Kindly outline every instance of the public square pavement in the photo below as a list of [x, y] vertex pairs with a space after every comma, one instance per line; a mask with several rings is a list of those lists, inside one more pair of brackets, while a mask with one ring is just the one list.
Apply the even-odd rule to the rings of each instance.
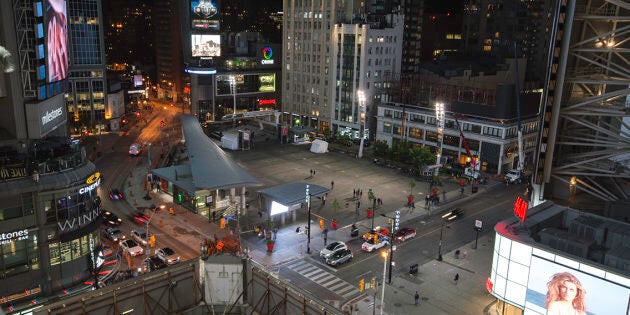
[[[357, 159], [354, 152], [345, 153], [333, 152], [318, 154], [309, 152], [310, 145], [280, 144], [270, 132], [265, 136], [263, 131], [257, 131], [256, 144], [249, 150], [227, 151], [239, 164], [263, 182], [265, 186], [249, 188], [247, 198], [250, 205], [249, 210], [243, 211], [240, 221], [242, 246], [248, 249], [251, 258], [273, 272], [274, 267], [303, 258], [307, 255], [305, 235], [296, 233], [296, 227], [305, 225], [305, 211], [298, 211], [297, 222], [293, 222], [289, 216], [279, 227], [275, 248], [271, 253], [267, 252], [264, 242], [252, 229], [266, 220], [266, 209], [261, 209], [256, 191], [265, 188], [292, 182], [310, 183], [327, 187], [334, 183], [325, 204], [315, 198], [312, 202], [312, 212], [328, 219], [335, 219], [340, 223], [334, 238], [341, 240], [350, 240], [350, 226], [356, 222], [361, 234], [370, 228], [371, 220], [365, 216], [368, 203], [367, 192], [371, 188], [383, 204], [376, 209], [375, 226], [388, 224], [381, 213], [393, 217], [398, 209], [403, 213], [402, 221], [429, 215], [424, 199], [429, 189], [429, 183], [417, 181], [411, 193], [415, 196], [416, 206], [412, 212], [406, 207], [407, 197], [410, 193], [410, 178], [396, 169], [375, 165], [370, 157]], [[480, 237], [476, 251], [468, 246], [466, 258], [455, 258], [454, 252], [445, 252], [443, 262], [433, 261], [419, 267], [417, 276], [398, 274], [392, 280], [392, 284], [386, 284], [385, 297], [385, 314], [494, 314], [492, 306], [495, 300], [485, 289], [485, 280], [490, 273], [492, 259], [493, 239], [489, 237]], [[167, 233], [171, 232], [187, 244], [198, 244], [205, 238], [223, 237], [228, 230], [219, 228], [218, 224], [175, 205], [176, 216], [169, 216], [170, 223], [160, 227]], [[431, 213], [443, 212], [477, 195], [485, 193], [494, 186], [503, 184], [502, 179], [491, 179], [487, 185], [479, 185], [479, 192], [472, 195], [470, 185], [466, 185], [465, 192], [461, 194], [458, 180], [443, 175], [441, 179], [440, 194], [441, 204], [431, 207]], [[371, 314], [373, 310], [374, 291], [369, 289], [340, 307], [348, 313], [352, 305], [353, 314]], [[125, 188], [126, 196], [144, 196], [143, 183], [146, 171], [146, 162], [139, 164], [130, 177], [131, 185]], [[172, 195], [150, 192], [151, 201], [139, 197], [126, 199], [134, 206], [140, 209], [156, 204], [172, 205]], [[318, 222], [313, 221], [311, 227], [314, 231], [311, 236], [311, 255], [316, 255], [323, 246], [323, 239], [317, 237], [319, 229]], [[117, 141], [118, 134], [104, 135], [102, 146], [108, 148]], [[362, 190], [358, 217], [352, 190]], [[376, 311], [380, 313], [381, 286], [377, 286]], [[336, 212], [329, 207], [336, 198], [342, 207]], [[417, 289], [421, 297], [419, 305], [414, 305], [414, 294]], [[460, 277], [457, 283], [452, 280], [457, 272]], [[446, 190], [445, 199], [442, 190]], [[326, 227], [331, 228], [327, 220]], [[91, 157], [100, 158], [97, 154]]]

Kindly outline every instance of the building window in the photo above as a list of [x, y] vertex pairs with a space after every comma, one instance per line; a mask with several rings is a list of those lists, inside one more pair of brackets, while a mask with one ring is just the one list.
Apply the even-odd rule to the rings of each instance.
[[409, 128], [409, 137], [417, 139], [422, 139], [423, 135], [423, 130], [418, 128]]
[[392, 125], [389, 123], [383, 123], [383, 133], [387, 134], [391, 134], [392, 132]]

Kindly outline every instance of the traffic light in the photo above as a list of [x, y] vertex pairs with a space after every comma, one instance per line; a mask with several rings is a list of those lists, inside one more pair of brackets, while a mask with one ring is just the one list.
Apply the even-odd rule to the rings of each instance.
[[220, 223], [220, 228], [223, 228], [221, 229], [225, 228], [226, 220], [223, 218], [221, 218]]
[[177, 198], [177, 202], [178, 204], [182, 204], [183, 200], [183, 197], [182, 193], [178, 193]]
[[322, 219], [320, 219], [319, 222], [320, 229], [323, 229], [324, 227], [324, 220]]
[[155, 247], [155, 235], [151, 235], [149, 238], [149, 246], [151, 247]]
[[376, 287], [376, 283], [375, 278], [372, 278], [370, 282], [370, 288], [375, 289]]
[[364, 290], [365, 281], [363, 277], [361, 280], [360, 278], [359, 285], [359, 291], [361, 292], [365, 291]]

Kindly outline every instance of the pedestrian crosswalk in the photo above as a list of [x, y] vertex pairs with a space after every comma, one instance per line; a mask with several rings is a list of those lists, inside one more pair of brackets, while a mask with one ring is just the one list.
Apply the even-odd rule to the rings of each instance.
[[310, 263], [306, 260], [297, 260], [285, 266], [294, 271], [325, 288], [346, 299], [349, 299], [360, 294], [359, 290], [356, 287], [334, 275], [330, 272]]

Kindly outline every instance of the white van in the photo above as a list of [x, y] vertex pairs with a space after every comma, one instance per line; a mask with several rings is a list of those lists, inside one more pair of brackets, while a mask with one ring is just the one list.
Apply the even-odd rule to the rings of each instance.
[[141, 154], [142, 150], [142, 149], [141, 145], [137, 143], [134, 143], [130, 145], [129, 151], [129, 155], [134, 156], [138, 156]]

